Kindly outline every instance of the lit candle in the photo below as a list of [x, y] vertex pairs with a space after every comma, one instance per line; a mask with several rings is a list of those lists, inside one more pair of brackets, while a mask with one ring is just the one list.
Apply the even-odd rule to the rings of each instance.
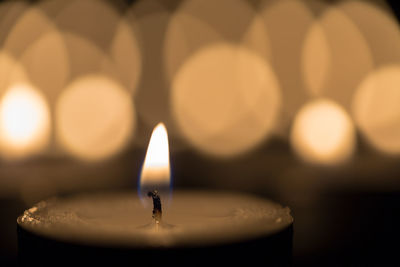
[[257, 264], [261, 261], [286, 265], [290, 262], [292, 239], [292, 219], [289, 209], [267, 200], [248, 195], [223, 192], [199, 191], [176, 191], [170, 200], [170, 170], [167, 131], [160, 123], [153, 132], [149, 145], [141, 175], [139, 197], [129, 192], [86, 194], [48, 200], [39, 203], [26, 211], [18, 219], [19, 257], [21, 265], [55, 265], [57, 260], [72, 264], [85, 262], [93, 266], [100, 264], [118, 265], [125, 262], [131, 264], [137, 262], [148, 265], [158, 265], [171, 264], [175, 266], [207, 264], [210, 262], [224, 264]]

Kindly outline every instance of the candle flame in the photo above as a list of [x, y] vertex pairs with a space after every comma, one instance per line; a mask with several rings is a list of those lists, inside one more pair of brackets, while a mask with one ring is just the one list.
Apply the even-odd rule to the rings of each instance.
[[146, 196], [149, 191], [157, 190], [160, 193], [161, 197], [165, 199], [169, 192], [170, 182], [170, 171], [169, 152], [168, 137], [166, 128], [163, 123], [159, 123], [153, 130], [146, 154], [140, 177], [139, 192], [140, 198], [143, 200], [148, 198]]

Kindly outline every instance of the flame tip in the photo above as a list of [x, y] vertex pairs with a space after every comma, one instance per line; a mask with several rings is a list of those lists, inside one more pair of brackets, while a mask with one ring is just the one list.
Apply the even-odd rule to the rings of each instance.
[[164, 123], [163, 122], [159, 122], [154, 128], [155, 129], [162, 128], [166, 129], [166, 127]]

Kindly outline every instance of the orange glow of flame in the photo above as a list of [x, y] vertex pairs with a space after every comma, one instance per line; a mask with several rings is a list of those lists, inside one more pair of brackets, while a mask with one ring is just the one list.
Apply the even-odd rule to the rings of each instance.
[[170, 170], [169, 153], [168, 136], [166, 128], [163, 123], [159, 123], [154, 129], [149, 143], [144, 162], [142, 169], [140, 178], [139, 193], [142, 198], [147, 192], [155, 190], [159, 191], [161, 196], [164, 194], [169, 193], [170, 181]]

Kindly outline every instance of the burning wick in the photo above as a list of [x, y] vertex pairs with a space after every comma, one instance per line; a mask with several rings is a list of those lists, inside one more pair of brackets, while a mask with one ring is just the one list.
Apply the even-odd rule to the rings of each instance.
[[148, 192], [148, 197], [152, 197], [153, 201], [153, 207], [152, 216], [156, 223], [157, 224], [159, 224], [161, 220], [162, 215], [162, 211], [161, 200], [157, 190], [156, 190]]

